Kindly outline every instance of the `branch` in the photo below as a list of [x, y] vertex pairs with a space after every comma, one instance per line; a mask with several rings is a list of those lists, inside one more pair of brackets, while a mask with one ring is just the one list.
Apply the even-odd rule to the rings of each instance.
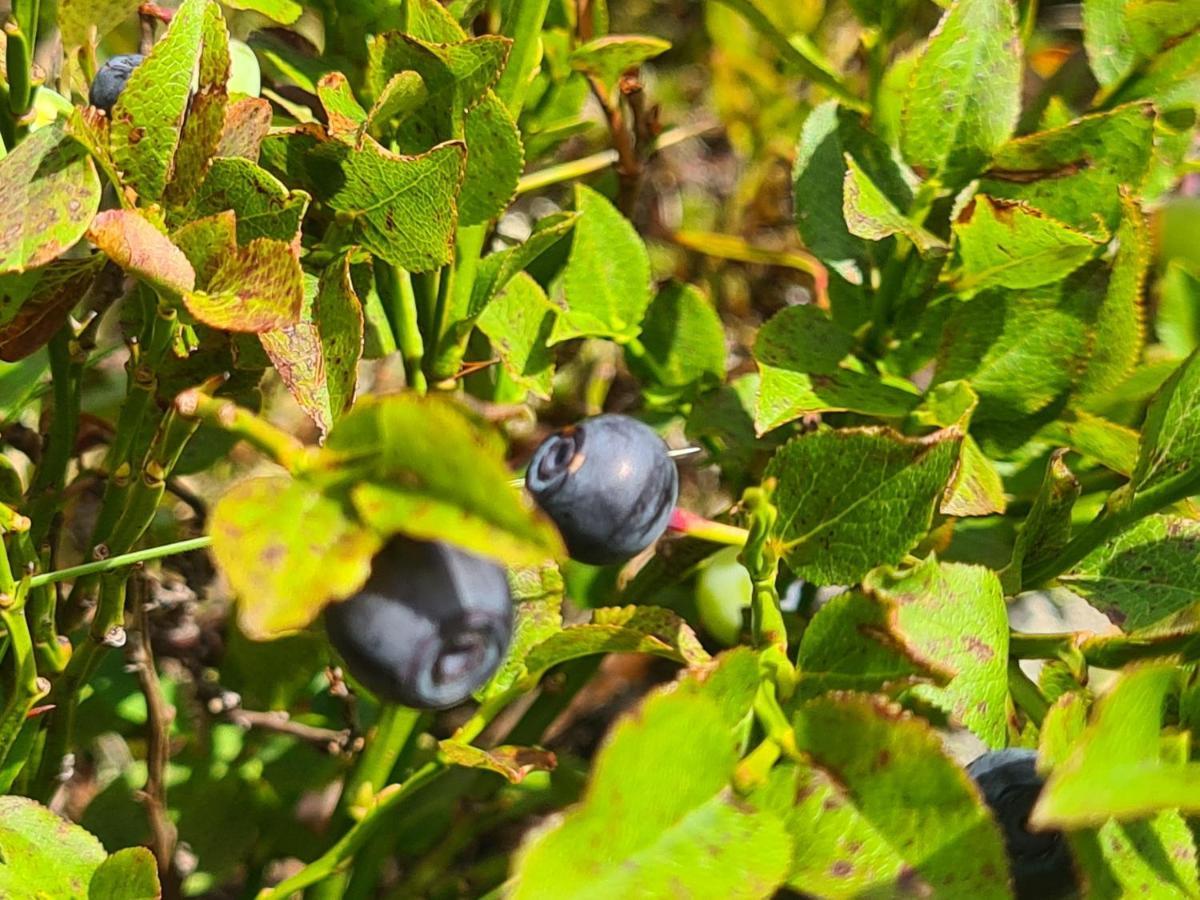
[[253, 711], [236, 707], [225, 711], [227, 719], [234, 724], [246, 729], [256, 728], [297, 738], [332, 754], [342, 753], [349, 748], [351, 733], [349, 729], [336, 730], [309, 725], [291, 720], [288, 712], [284, 710], [272, 711]]
[[141, 576], [132, 579], [133, 611], [133, 626], [130, 631], [127, 655], [147, 704], [147, 782], [139, 797], [146, 809], [152, 835], [153, 849], [158, 865], [164, 900], [171, 900], [179, 896], [180, 882], [174, 867], [174, 853], [178, 835], [168, 813], [166, 777], [166, 769], [170, 755], [170, 730], [175, 717], [175, 710], [166, 700], [157, 674], [149, 632], [149, 621], [145, 606], [145, 581]]

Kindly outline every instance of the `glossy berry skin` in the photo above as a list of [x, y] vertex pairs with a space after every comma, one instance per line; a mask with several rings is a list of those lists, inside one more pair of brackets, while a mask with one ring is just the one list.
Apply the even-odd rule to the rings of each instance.
[[111, 114], [112, 109], [132, 73], [144, 60], [144, 56], [140, 54], [126, 54], [112, 57], [100, 68], [92, 82], [89, 93], [89, 101], [92, 106]]
[[494, 563], [442, 543], [416, 541], [400, 535], [390, 540], [374, 559], [372, 573], [362, 591], [347, 600], [330, 605], [324, 614], [327, 633], [353, 676], [382, 699], [421, 709], [441, 709], [462, 703], [495, 672], [505, 657], [513, 631], [513, 605], [505, 571]]
[[652, 544], [665, 530], [678, 497], [678, 473], [662, 439], [649, 426], [627, 416], [609, 414], [590, 418], [550, 436], [539, 446], [530, 463], [526, 477], [526, 488], [557, 526], [573, 559], [601, 566], [628, 560]]
[[1036, 751], [1018, 748], [987, 752], [969, 765], [967, 772], [978, 785], [1002, 830], [1018, 897], [1023, 900], [1050, 900], [1070, 894], [1076, 884], [1067, 843], [1061, 833], [1051, 831], [1035, 832], [1027, 830], [1026, 823], [1044, 783], [1036, 771]]

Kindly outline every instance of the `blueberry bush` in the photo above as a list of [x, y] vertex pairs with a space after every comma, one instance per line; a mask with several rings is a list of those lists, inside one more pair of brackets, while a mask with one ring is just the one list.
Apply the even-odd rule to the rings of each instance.
[[202, 0], [0, 0], [0, 896], [7, 898], [309, 898], [1200, 897], [1200, 458], [1200, 6], [1195, 0]]

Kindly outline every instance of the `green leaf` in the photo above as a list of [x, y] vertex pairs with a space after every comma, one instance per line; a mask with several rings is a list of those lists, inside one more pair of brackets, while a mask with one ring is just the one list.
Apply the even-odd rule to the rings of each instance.
[[[945, 755], [938, 736], [927, 724], [881, 699], [846, 693], [831, 695], [802, 704], [795, 716], [796, 744], [827, 777], [816, 781], [832, 796], [821, 807], [821, 826], [810, 845], [804, 836], [796, 860], [810, 871], [823, 864], [837, 874], [848, 867], [833, 865], [839, 860], [849, 863], [847, 875], [855, 880], [851, 896], [885, 896], [912, 895], [1008, 898], [1007, 865], [1000, 833], [962, 768]], [[801, 805], [791, 826], [797, 835], [819, 809]], [[824, 810], [832, 806], [833, 821], [824, 820]], [[840, 850], [851, 855], [828, 856]], [[792, 882], [799, 884], [800, 870]]]
[[737, 739], [718, 701], [705, 688], [715, 680], [715, 674], [693, 689], [655, 691], [635, 714], [621, 719], [598, 754], [584, 799], [557, 826], [534, 837], [520, 852], [515, 863], [512, 896], [518, 900], [535, 897], [586, 898], [680, 895], [698, 898], [750, 898], [770, 896], [787, 876], [793, 845], [779, 818], [732, 794], [728, 784], [738, 760]]
[[382, 534], [402, 533], [421, 540], [442, 540], [510, 565], [536, 565], [563, 555], [560, 538], [548, 520], [531, 509], [521, 494], [509, 484], [511, 476], [504, 463], [502, 443], [461, 408], [449, 400], [404, 394], [381, 398], [362, 398], [334, 429], [325, 447], [325, 456], [336, 469], [333, 476], [348, 491], [361, 518]]
[[974, 422], [1023, 422], [1070, 390], [1080, 361], [1087, 349], [1089, 313], [1103, 302], [1108, 279], [1105, 269], [1099, 263], [1080, 269], [1061, 283], [1017, 291], [995, 288], [982, 291], [968, 302], [957, 302], [943, 330], [935, 383], [967, 380], [981, 399]]
[[383, 543], [379, 534], [351, 519], [343, 506], [306, 483], [282, 477], [264, 477], [241, 482], [223, 496], [213, 510], [209, 527], [214, 555], [229, 581], [238, 601], [238, 622], [244, 633], [255, 640], [268, 640], [307, 627], [328, 603], [349, 597], [365, 583], [371, 572], [371, 560]]
[[876, 565], [897, 563], [927, 533], [935, 510], [949, 480], [957, 458], [962, 434], [951, 428], [920, 439], [905, 438], [886, 429], [869, 428], [814, 432], [792, 439], [777, 452], [767, 469], [767, 476], [779, 479], [774, 501], [779, 510], [779, 530], [785, 562], [798, 576], [818, 584], [854, 584]]
[[1160, 342], [1177, 358], [1188, 357], [1200, 344], [1200, 276], [1179, 260], [1172, 260], [1158, 283], [1159, 300], [1154, 321], [1154, 330]]
[[335, 149], [328, 143], [318, 155], [318, 159], [337, 161], [344, 176], [323, 199], [335, 210], [353, 218], [365, 248], [388, 262], [414, 272], [429, 271], [450, 261], [457, 214], [455, 199], [464, 171], [466, 149], [460, 141], [442, 144], [419, 156], [404, 156], [391, 153], [368, 136], [360, 149], [347, 148]]
[[210, 2], [205, 8], [201, 51], [199, 61], [197, 82], [193, 90], [170, 172], [166, 193], [167, 202], [180, 207], [192, 196], [203, 180], [221, 141], [225, 124], [231, 66], [229, 35], [219, 5]]
[[1009, 593], [1017, 593], [1024, 584], [1023, 573], [1026, 569], [1035, 570], [1037, 566], [1053, 558], [1066, 547], [1071, 535], [1072, 511], [1081, 491], [1080, 483], [1063, 460], [1068, 450], [1064, 448], [1054, 452], [1050, 458], [1043, 481], [1030, 511], [1017, 535], [1008, 572], [1004, 577], [1012, 579]]
[[466, 115], [464, 136], [467, 147], [466, 169], [459, 199], [460, 223], [465, 226], [484, 224], [502, 213], [515, 196], [517, 185], [524, 168], [524, 152], [519, 131], [506, 107], [493, 92], [489, 91], [479, 103]]
[[478, 317], [495, 296], [506, 287], [513, 278], [566, 236], [574, 227], [578, 219], [578, 213], [563, 213], [539, 221], [533, 232], [526, 241], [513, 247], [492, 253], [480, 262], [467, 310], [455, 308], [456, 318], [473, 320]]
[[1088, 236], [1052, 219], [1026, 204], [998, 201], [983, 195], [977, 195], [953, 225], [961, 264], [953, 278], [955, 287], [962, 292], [992, 286], [1015, 288], [1030, 288], [1058, 281], [1075, 270], [1101, 249], [1099, 243]]
[[401, 153], [421, 153], [442, 142], [463, 137], [463, 116], [477, 105], [497, 82], [504, 67], [511, 44], [508, 38], [492, 35], [447, 43], [426, 41], [397, 32], [387, 32], [376, 37], [369, 44], [367, 83], [373, 96], [379, 97], [395, 74], [402, 71], [414, 71], [422, 78], [427, 94], [425, 102], [401, 123], [393, 138]]
[[298, 239], [302, 221], [311, 199], [307, 193], [296, 190], [289, 191], [279, 180], [248, 158], [215, 158], [204, 181], [193, 198], [187, 212], [187, 219], [195, 219], [233, 210], [237, 216], [237, 241], [243, 245], [259, 238], [268, 238], [289, 243]]
[[1200, 454], [1200, 350], [1182, 363], [1154, 396], [1147, 411], [1143, 427], [1139, 456], [1132, 480], [1135, 491], [1143, 491], [1179, 478], [1187, 478]]
[[679, 389], [721, 381], [725, 375], [727, 353], [722, 322], [711, 300], [698, 287], [671, 280], [660, 289], [648, 308], [642, 324], [641, 342], [645, 353], [645, 362], [630, 356], [630, 364], [646, 380], [661, 387]]
[[904, 102], [901, 146], [907, 160], [949, 185], [960, 185], [977, 174], [1015, 130], [1020, 109], [1022, 57], [1014, 6], [1010, 0], [956, 0], [945, 14], [916, 64]]
[[184, 302], [189, 312], [206, 325], [226, 331], [257, 333], [288, 327], [299, 321], [304, 297], [302, 272], [292, 248], [282, 241], [260, 238], [238, 249], [218, 266], [205, 291], [192, 291], [184, 294]]
[[282, 25], [291, 25], [298, 20], [303, 11], [302, 5], [294, 0], [221, 0], [226, 5], [233, 9], [253, 11], [261, 14]]
[[563, 662], [587, 656], [610, 653], [647, 653], [692, 666], [705, 663], [710, 659], [689, 625], [674, 612], [652, 606], [628, 606], [595, 609], [592, 613], [592, 621], [565, 628], [532, 647], [523, 660], [529, 680], [534, 681], [550, 668]]
[[1145, 518], [1110, 542], [1099, 547], [1059, 580], [1130, 630], [1153, 624], [1195, 603], [1200, 591], [1200, 523], [1184, 518], [1157, 515]]
[[606, 337], [621, 342], [638, 336], [641, 322], [651, 301], [651, 280], [650, 261], [645, 245], [633, 226], [603, 195], [579, 183], [575, 190], [575, 207], [580, 216], [575, 224], [573, 242], [563, 280], [567, 307], [556, 323], [552, 339], [555, 343], [578, 337]]
[[1039, 436], [1056, 444], [1067, 446], [1084, 456], [1122, 475], [1129, 476], [1135, 468], [1139, 450], [1139, 436], [1137, 432], [1087, 412], [1072, 408], [1062, 411], [1060, 418], [1043, 428]]
[[[1076, 861], [1087, 881], [1090, 892], [1108, 895], [1192, 896], [1197, 893], [1196, 850], [1186, 822], [1175, 810], [1165, 810], [1144, 821], [1123, 823], [1111, 819], [1098, 829], [1083, 828], [1071, 831], [1068, 836]], [[1050, 710], [1041, 729], [1039, 759], [1051, 769], [1069, 759], [1086, 731], [1087, 703], [1082, 693], [1072, 692], [1061, 697]], [[1083, 646], [1091, 659], [1092, 648], [1088, 642]]]
[[857, 591], [851, 590], [834, 597], [817, 612], [803, 633], [797, 657], [798, 681], [798, 698], [805, 699], [831, 691], [849, 690], [867, 693], [886, 692], [931, 680], [941, 682], [948, 680], [954, 672], [932, 668], [930, 660], [917, 658], [905, 645], [890, 636], [892, 608]]
[[0, 893], [13, 898], [88, 898], [88, 882], [105, 857], [105, 852], [99, 841], [81, 827], [65, 820], [33, 800], [16, 796], [0, 796]]
[[509, 375], [518, 385], [542, 399], [550, 399], [554, 373], [554, 355], [548, 344], [559, 310], [549, 301], [540, 285], [528, 273], [521, 272], [487, 305], [478, 321], [478, 327], [487, 336]]
[[1127, 195], [1122, 195], [1124, 215], [1116, 235], [1118, 245], [1106, 291], [1098, 306], [1092, 311], [1089, 333], [1090, 346], [1082, 370], [1078, 376], [1081, 401], [1086, 403], [1089, 397], [1107, 395], [1134, 370], [1141, 358], [1143, 346], [1143, 318], [1142, 301], [1151, 255], [1149, 230], [1140, 206]]
[[162, 894], [155, 857], [149, 850], [143, 847], [132, 847], [118, 851], [104, 860], [92, 875], [88, 889], [88, 900], [159, 900]]
[[915, 389], [900, 387], [901, 383], [884, 382], [880, 376], [871, 372], [852, 354], [855, 344], [853, 336], [841, 329], [815, 306], [786, 307], [760, 328], [753, 350], [761, 376], [755, 415], [756, 430], [762, 434], [808, 413], [845, 410], [881, 417], [903, 417], [921, 400]]
[[867, 266], [867, 248], [863, 240], [850, 232], [844, 213], [844, 195], [847, 172], [844, 124], [852, 115], [842, 110], [835, 101], [827, 101], [814, 109], [805, 119], [793, 170], [794, 203], [797, 227], [806, 247], [844, 278], [858, 285], [863, 283]]
[[1086, 830], [1072, 832], [1070, 838], [1073, 850], [1088, 878], [1089, 886], [1094, 892], [1108, 891], [1121, 896], [1147, 896], [1183, 899], [1200, 895], [1200, 881], [1196, 873], [1196, 849], [1192, 833], [1186, 820], [1175, 810], [1165, 810], [1142, 822], [1107, 822], [1096, 831]]
[[264, 332], [259, 336], [262, 344], [284, 383], [302, 408], [313, 419], [324, 436], [350, 407], [354, 398], [358, 366], [364, 347], [364, 323], [362, 306], [355, 292], [350, 273], [351, 253], [347, 253], [323, 272], [319, 281], [306, 290], [299, 322], [283, 329]]
[[100, 203], [101, 185], [93, 163], [84, 147], [66, 136], [62, 125], [57, 123], [32, 133], [0, 161], [0, 274], [17, 273], [44, 265], [59, 257], [83, 236]]
[[1200, 810], [1200, 763], [1171, 763], [1160, 759], [1160, 732], [1165, 702], [1179, 675], [1171, 665], [1148, 665], [1127, 670], [1112, 690], [1098, 701], [1089, 725], [1067, 758], [1055, 766], [1029, 820], [1034, 827], [1074, 828], [1103, 824], [1110, 818], [1120, 820], [1141, 818], [1161, 810], [1177, 808], [1190, 814]]
[[335, 138], [353, 145], [366, 127], [368, 120], [368, 115], [354, 95], [353, 89], [345, 75], [340, 72], [332, 72], [323, 76], [317, 84], [317, 95], [325, 111], [330, 135]]
[[914, 420], [923, 425], [942, 428], [955, 426], [964, 434], [958, 462], [939, 509], [944, 515], [961, 516], [986, 516], [1005, 511], [1007, 504], [1003, 481], [996, 467], [968, 432], [972, 418], [978, 406], [978, 397], [967, 382], [955, 381], [936, 385], [927, 393], [921, 407], [914, 412]]
[[888, 197], [870, 178], [853, 157], [847, 153], [843, 212], [848, 229], [852, 235], [876, 241], [894, 235], [902, 235], [912, 242], [923, 255], [941, 254], [948, 250], [946, 243], [901, 212]]
[[59, 0], [57, 7], [57, 18], [65, 50], [69, 50], [88, 44], [101, 42], [107, 35], [134, 15], [141, 0]]
[[981, 181], [980, 190], [993, 197], [1024, 201], [1066, 225], [1103, 238], [1117, 228], [1123, 214], [1121, 188], [1137, 192], [1147, 173], [1153, 147], [1155, 110], [1149, 103], [1131, 103], [1106, 112], [1085, 116], [1063, 127], [1014, 139], [996, 152], [992, 167]]
[[892, 606], [893, 626], [890, 633], [927, 667], [952, 673], [952, 678], [946, 686], [916, 685], [913, 694], [943, 709], [993, 748], [1003, 747], [1007, 742], [1008, 658], [1008, 615], [999, 578], [988, 568], [952, 563], [940, 563], [932, 557], [907, 571], [885, 568], [874, 570], [864, 582], [864, 592], [887, 601]]
[[200, 57], [211, 0], [185, 0], [175, 14], [165, 37], [155, 44], [145, 61], [131, 74], [112, 111], [110, 134], [112, 156], [125, 181], [147, 202], [162, 198], [179, 147], [193, 81]]
[[557, 565], [550, 563], [541, 566], [508, 571], [514, 602], [514, 629], [507, 657], [493, 677], [476, 695], [481, 702], [503, 694], [515, 685], [526, 672], [525, 659], [530, 650], [562, 629], [562, 606], [564, 594], [564, 582]]
[[67, 320], [70, 312], [87, 292], [100, 271], [105, 257], [97, 255], [83, 259], [60, 259], [40, 268], [20, 274], [0, 274], [0, 361], [13, 362], [23, 359], [43, 347]]
[[375, 132], [397, 120], [401, 122], [416, 111], [428, 101], [428, 93], [424, 81], [418, 73], [411, 71], [402, 71], [392, 76], [380, 92], [368, 114], [365, 126], [368, 130]]
[[186, 255], [143, 215], [131, 210], [108, 210], [97, 215], [89, 228], [88, 237], [108, 258], [126, 271], [144, 280], [153, 288], [170, 296], [178, 297], [195, 288], [196, 275]]
[[659, 38], [642, 35], [607, 35], [592, 40], [575, 48], [569, 59], [573, 69], [595, 77], [606, 89], [610, 95], [617, 89], [621, 75], [660, 55], [671, 48], [670, 42]]
[[1127, 0], [1086, 0], [1083, 4], [1084, 43], [1091, 68], [1101, 86], [1113, 85], [1128, 74], [1137, 56], [1135, 49], [1131, 43], [1125, 9]]

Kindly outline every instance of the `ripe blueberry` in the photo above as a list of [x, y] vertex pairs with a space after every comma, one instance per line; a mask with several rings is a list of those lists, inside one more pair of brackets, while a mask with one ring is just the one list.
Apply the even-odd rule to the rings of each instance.
[[371, 576], [359, 594], [325, 609], [326, 631], [354, 677], [383, 699], [416, 708], [439, 709], [462, 703], [496, 671], [507, 653], [513, 629], [513, 606], [505, 571], [493, 563], [443, 543], [417, 541], [397, 535], [374, 558]]
[[574, 560], [597, 565], [616, 563], [633, 557], [654, 542], [665, 530], [678, 497], [678, 473], [663, 441], [650, 427], [630, 417], [609, 414], [591, 418], [548, 437], [535, 452], [526, 475], [526, 486], [542, 509], [554, 520]]
[[1048, 900], [1068, 894], [1074, 889], [1075, 879], [1069, 852], [1062, 834], [1054, 831], [1032, 832], [1027, 829], [1027, 821], [1044, 783], [1035, 768], [1036, 751], [1018, 748], [987, 752], [971, 763], [966, 771], [978, 785], [1002, 830], [1018, 897], [1022, 900]]
[[89, 95], [89, 101], [92, 106], [111, 114], [112, 109], [132, 73], [144, 60], [144, 56], [140, 54], [126, 54], [112, 57], [100, 68], [91, 84]]

